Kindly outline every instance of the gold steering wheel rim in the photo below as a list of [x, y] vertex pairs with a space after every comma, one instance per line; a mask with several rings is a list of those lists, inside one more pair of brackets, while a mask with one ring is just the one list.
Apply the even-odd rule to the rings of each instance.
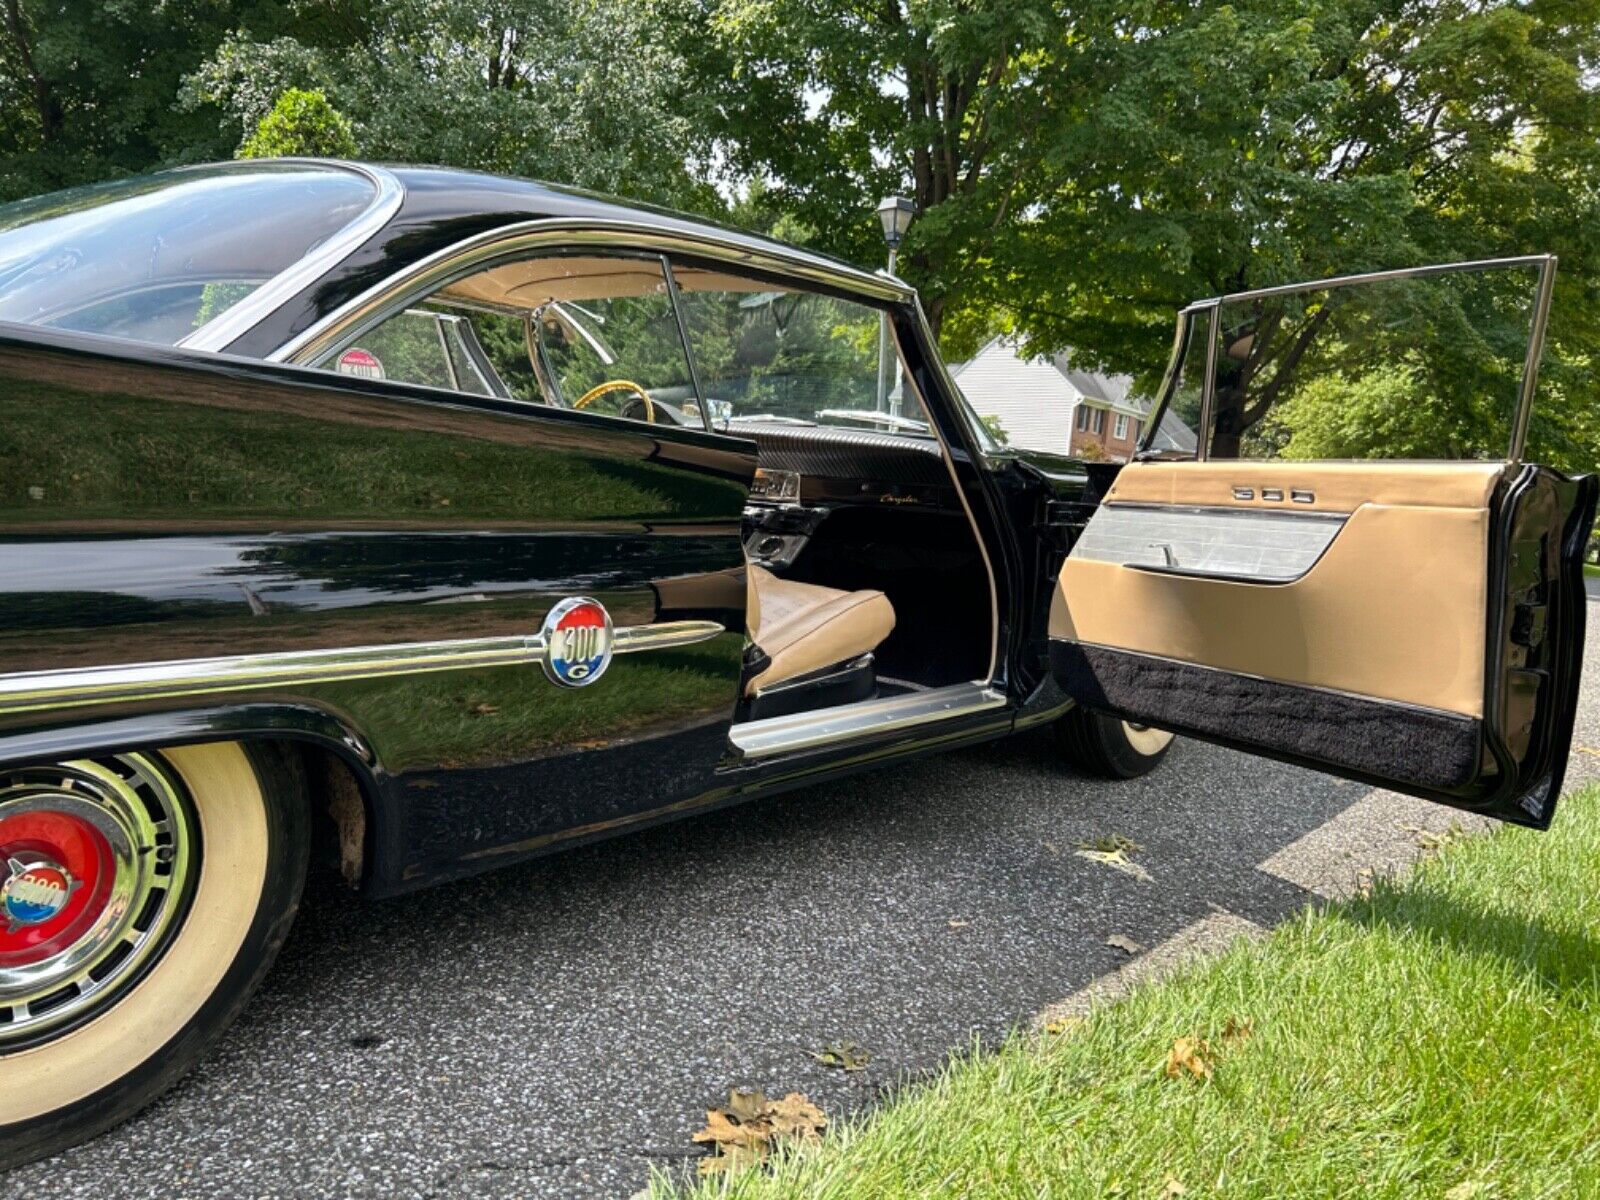
[[574, 410], [583, 410], [600, 397], [617, 391], [630, 391], [636, 394], [644, 401], [646, 414], [645, 419], [648, 423], [655, 423], [655, 407], [649, 395], [643, 387], [637, 383], [629, 380], [616, 379], [603, 382], [585, 392], [572, 406]]

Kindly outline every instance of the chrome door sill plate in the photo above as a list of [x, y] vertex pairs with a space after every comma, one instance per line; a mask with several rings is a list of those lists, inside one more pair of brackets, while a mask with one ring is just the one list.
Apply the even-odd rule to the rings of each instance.
[[1004, 695], [982, 683], [972, 682], [910, 694], [859, 702], [830, 708], [740, 723], [730, 729], [730, 742], [742, 758], [755, 759], [847, 742], [908, 729], [938, 721], [1003, 708], [1006, 702]]

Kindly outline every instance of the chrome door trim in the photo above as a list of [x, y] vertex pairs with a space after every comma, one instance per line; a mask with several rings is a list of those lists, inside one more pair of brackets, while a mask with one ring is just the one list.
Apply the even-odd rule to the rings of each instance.
[[759, 759], [792, 752], [836, 746], [866, 738], [915, 729], [938, 721], [1003, 709], [1007, 703], [1005, 695], [981, 682], [971, 682], [905, 695], [863, 701], [831, 708], [734, 724], [729, 735], [732, 746], [743, 759]]
[[[541, 662], [547, 646], [543, 634], [523, 635], [282, 652], [19, 673], [0, 677], [0, 715], [252, 690], [269, 687], [280, 688]], [[696, 620], [615, 628], [613, 652], [619, 654], [663, 649], [699, 643], [725, 632], [718, 622]]]
[[679, 230], [641, 221], [611, 218], [543, 218], [499, 227], [446, 247], [368, 289], [266, 356], [267, 361], [306, 364], [315, 361], [346, 337], [360, 332], [418, 296], [429, 294], [450, 280], [494, 260], [544, 249], [622, 249], [708, 258], [748, 269], [842, 289], [879, 301], [910, 302], [915, 292], [904, 283], [797, 249], [752, 245], [744, 239], [695, 230]]
[[1508, 459], [1511, 464], [1521, 464], [1525, 449], [1528, 428], [1540, 370], [1558, 260], [1554, 255], [1547, 255], [1541, 268], [1539, 286], [1530, 325], [1530, 331]]
[[1515, 464], [1521, 461], [1538, 377], [1558, 260], [1557, 256], [1547, 253], [1455, 262], [1394, 269], [1306, 281], [1227, 294], [1188, 306], [1190, 310], [1207, 304], [1213, 307], [1211, 338], [1202, 395], [1201, 423], [1196, 459], [1207, 461], [1215, 384], [1215, 359], [1221, 305], [1402, 279], [1537, 266], [1539, 272], [1530, 320], [1529, 337], [1514, 413], [1506, 461]]
[[321, 167], [343, 169], [363, 176], [377, 188], [371, 203], [355, 220], [240, 301], [176, 343], [181, 348], [206, 351], [222, 351], [299, 292], [323, 276], [389, 222], [401, 206], [405, 194], [402, 182], [389, 170], [360, 163], [314, 159], [286, 158], [260, 161], [314, 164]]
[[[997, 578], [983, 534], [977, 522], [956, 467], [951, 450], [932, 415], [929, 397], [905, 368], [906, 356], [899, 331], [891, 320], [890, 333], [902, 369], [902, 387], [913, 389], [930, 423], [930, 432], [939, 448], [941, 457], [980, 553], [986, 574], [990, 604], [990, 633], [991, 651], [985, 677], [992, 680], [998, 671], [1000, 652], [1000, 626]], [[957, 423], [964, 424], [959, 389], [937, 349], [937, 342], [919, 299], [913, 296], [918, 332], [928, 351], [923, 358], [932, 364], [947, 396], [956, 409], [951, 415]]]

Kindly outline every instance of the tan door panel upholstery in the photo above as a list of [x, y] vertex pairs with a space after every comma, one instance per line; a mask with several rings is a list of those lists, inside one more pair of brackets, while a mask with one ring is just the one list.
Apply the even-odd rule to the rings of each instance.
[[[1050, 637], [1197, 664], [1233, 673], [1415, 705], [1475, 718], [1483, 717], [1489, 503], [1503, 464], [1292, 463], [1231, 461], [1212, 463], [1138, 463], [1122, 469], [1106, 502], [1263, 508], [1260, 487], [1311, 490], [1317, 503], [1293, 508], [1351, 513], [1321, 558], [1299, 579], [1278, 585], [1198, 578], [1068, 556], [1050, 612]], [[1253, 502], [1233, 500], [1235, 486], [1254, 489]]]
[[[1110, 503], [1245, 507], [1296, 511], [1352, 513], [1363, 504], [1415, 507], [1487, 509], [1494, 489], [1505, 468], [1499, 462], [1421, 462], [1355, 461], [1315, 462], [1229, 460], [1201, 462], [1151, 462], [1130, 464], [1118, 474], [1105, 500]], [[1291, 492], [1308, 490], [1314, 498], [1310, 503], [1293, 502]], [[1275, 489], [1283, 494], [1280, 501], [1264, 501], [1262, 491]], [[1236, 499], [1235, 488], [1251, 490], [1251, 500]]]
[[747, 617], [751, 639], [770, 660], [768, 667], [746, 683], [747, 696], [780, 682], [847, 661], [874, 650], [894, 628], [896, 614], [884, 593], [874, 590], [847, 591], [785, 580], [756, 565], [748, 566]]

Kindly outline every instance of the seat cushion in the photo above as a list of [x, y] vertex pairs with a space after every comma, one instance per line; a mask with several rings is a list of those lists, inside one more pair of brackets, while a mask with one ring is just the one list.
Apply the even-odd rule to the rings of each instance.
[[751, 639], [769, 660], [769, 664], [746, 684], [745, 694], [849, 660], [875, 649], [893, 629], [896, 615], [885, 594], [875, 590], [847, 591], [781, 579], [762, 567], [750, 565], [747, 576], [747, 619]]

